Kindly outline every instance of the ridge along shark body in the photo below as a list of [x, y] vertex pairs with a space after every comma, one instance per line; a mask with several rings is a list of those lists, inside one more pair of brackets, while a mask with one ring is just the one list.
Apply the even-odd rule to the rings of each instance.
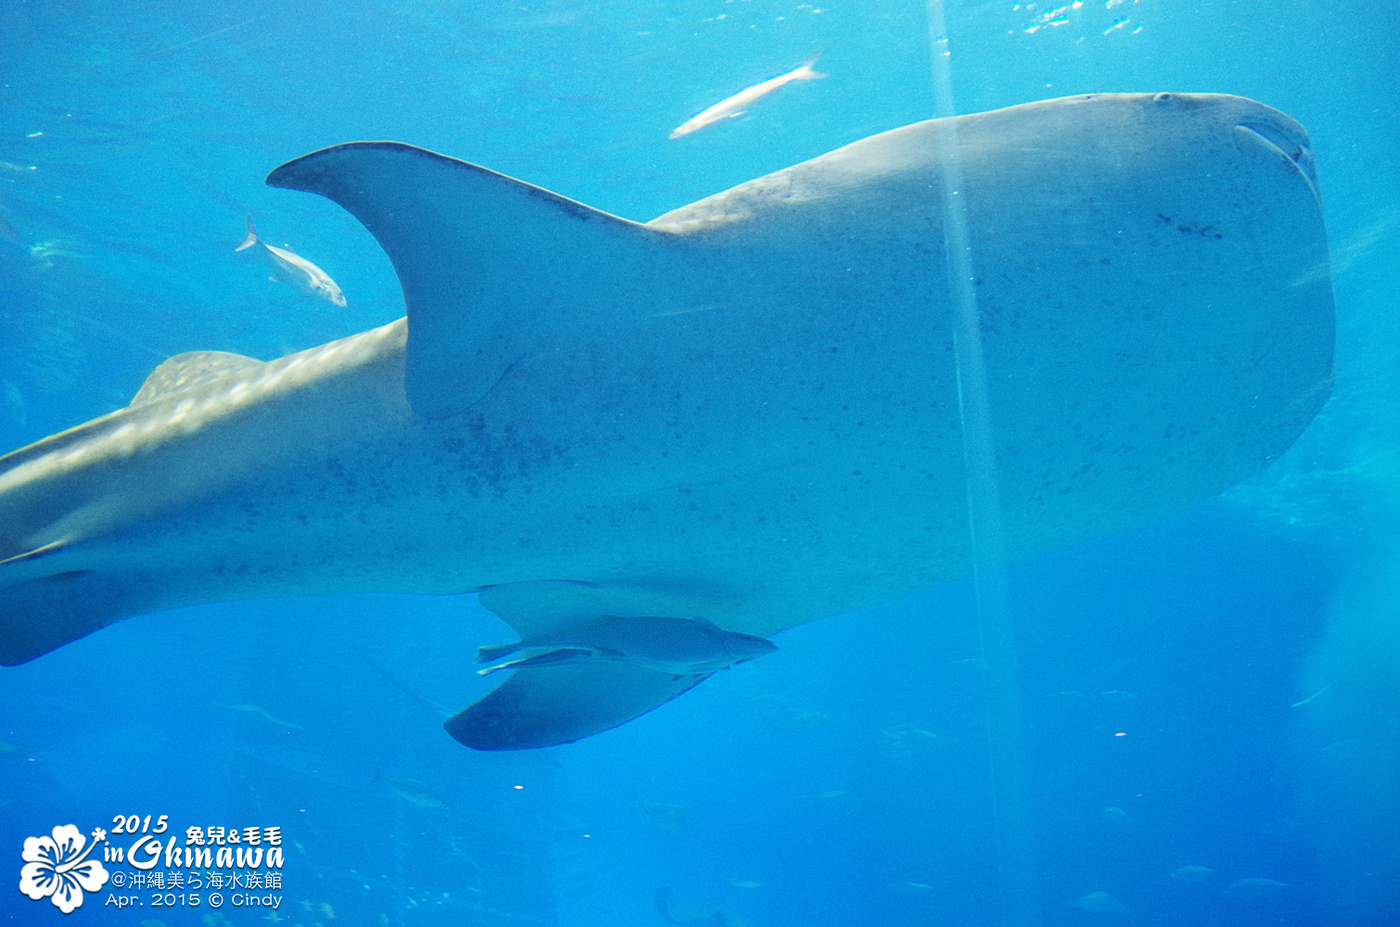
[[[19, 664], [126, 616], [198, 602], [296, 594], [472, 591], [528, 641], [605, 616], [703, 618], [728, 631], [760, 636], [966, 575], [975, 567], [966, 529], [966, 490], [944, 248], [939, 132], [957, 129], [1007, 553], [1012, 558], [1142, 522], [1212, 495], [1267, 465], [1294, 441], [1330, 393], [1334, 312], [1326, 243], [1305, 132], [1287, 116], [1240, 97], [1157, 94], [1072, 97], [893, 129], [637, 225], [467, 163], [395, 143], [355, 143], [313, 153], [274, 170], [269, 184], [327, 195], [361, 220], [390, 255], [404, 290], [408, 319], [271, 362], [209, 352], [176, 356], [155, 370], [129, 407], [0, 458], [0, 663]], [[576, 740], [644, 713], [703, 680], [617, 660], [525, 668], [445, 723], [453, 737], [479, 750], [534, 747]]]

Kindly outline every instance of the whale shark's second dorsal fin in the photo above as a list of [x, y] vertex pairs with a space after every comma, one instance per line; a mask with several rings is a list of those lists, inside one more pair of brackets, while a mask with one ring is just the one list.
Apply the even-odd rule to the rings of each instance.
[[621, 312], [637, 302], [626, 295], [654, 295], [665, 268], [645, 258], [674, 234], [625, 220], [484, 168], [401, 143], [357, 142], [324, 149], [284, 164], [267, 176], [268, 185], [317, 193], [338, 203], [363, 223], [391, 258], [403, 290], [409, 325], [405, 378], [407, 399], [416, 413], [434, 419], [462, 412], [486, 394], [516, 362], [532, 350], [554, 346], [572, 314]]
[[152, 370], [130, 404], [134, 406], [160, 396], [209, 382], [262, 363], [252, 358], [234, 353], [218, 351], [195, 351], [182, 353], [171, 357]]

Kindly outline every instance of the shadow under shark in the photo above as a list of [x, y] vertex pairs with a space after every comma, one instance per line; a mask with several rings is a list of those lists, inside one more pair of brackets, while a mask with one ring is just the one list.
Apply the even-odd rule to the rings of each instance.
[[[1327, 250], [1307, 135], [1286, 115], [1231, 96], [1156, 94], [1070, 97], [892, 130], [636, 225], [491, 171], [402, 144], [370, 142], [327, 148], [277, 168], [268, 183], [328, 196], [359, 218], [389, 254], [403, 286], [407, 319], [269, 363], [215, 351], [178, 355], [156, 368], [128, 407], [0, 458], [0, 663], [19, 664], [127, 616], [210, 600], [349, 592], [477, 593], [528, 642], [607, 618], [614, 638], [645, 634], [643, 618], [703, 619], [722, 631], [759, 637], [955, 578], [973, 569], [945, 251], [939, 132], [957, 130], [1007, 557], [1017, 557], [1145, 521], [1207, 497], [1262, 468], [1291, 445], [1330, 393], [1334, 316]], [[645, 713], [707, 678], [631, 661], [625, 658], [527, 666], [444, 724], [453, 737], [477, 749], [516, 749], [574, 741]]]

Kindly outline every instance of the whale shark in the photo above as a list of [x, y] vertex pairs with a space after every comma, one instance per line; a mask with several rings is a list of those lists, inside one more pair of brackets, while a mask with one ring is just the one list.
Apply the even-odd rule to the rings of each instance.
[[352, 592], [473, 593], [527, 642], [561, 640], [605, 618], [615, 659], [555, 658], [513, 669], [498, 687], [444, 722], [451, 736], [477, 750], [523, 749], [565, 743], [618, 726], [693, 688], [726, 662], [676, 665], [636, 660], [658, 619], [680, 619], [755, 639], [952, 580], [984, 566], [968, 534], [968, 485], [946, 233], [951, 219], [943, 184], [955, 167], [971, 265], [1005, 560], [1139, 524], [1212, 496], [1267, 466], [1291, 445], [1329, 396], [1333, 372], [1334, 302], [1313, 155], [1305, 130], [1285, 114], [1238, 96], [1154, 93], [1085, 95], [918, 123], [881, 133], [638, 224], [481, 167], [397, 142], [354, 142], [311, 153], [271, 171], [269, 185], [326, 196], [358, 218], [387, 253], [402, 284], [406, 319], [276, 360], [205, 351], [172, 356], [152, 372], [129, 406], [0, 457], [0, 664], [17, 665], [126, 617], [202, 602]]

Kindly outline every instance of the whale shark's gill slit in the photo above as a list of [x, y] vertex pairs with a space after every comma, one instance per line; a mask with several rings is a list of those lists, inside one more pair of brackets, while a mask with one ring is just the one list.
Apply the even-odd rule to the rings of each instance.
[[[552, 579], [548, 580], [527, 581], [529, 585], [588, 588], [602, 588], [599, 584], [591, 581], [570, 579]], [[508, 582], [506, 583], [495, 583], [483, 585], [471, 591], [475, 593], [480, 593], [496, 589], [504, 589], [525, 584]]]
[[1235, 128], [1252, 133], [1292, 161], [1309, 180], [1315, 191], [1318, 183], [1315, 167], [1315, 157], [1305, 136], [1300, 136], [1283, 125], [1258, 119], [1248, 119], [1239, 123]]
[[456, 414], [460, 415], [470, 410], [485, 400], [497, 389], [528, 355], [522, 355], [505, 365], [496, 378], [478, 397]]
[[95, 573], [93, 569], [81, 568], [52, 574], [42, 579], [52, 581], [73, 579], [90, 574]]
[[50, 558], [54, 555], [66, 551], [70, 543], [65, 540], [51, 543], [35, 549], [0, 560], [0, 589], [9, 589], [32, 582], [54, 579], [72, 573], [79, 574], [88, 570], [56, 571]]
[[10, 590], [25, 586], [40, 584], [53, 584], [75, 579], [96, 572], [92, 569], [82, 568], [45, 574], [25, 576], [12, 582], [0, 578], [0, 590]]

